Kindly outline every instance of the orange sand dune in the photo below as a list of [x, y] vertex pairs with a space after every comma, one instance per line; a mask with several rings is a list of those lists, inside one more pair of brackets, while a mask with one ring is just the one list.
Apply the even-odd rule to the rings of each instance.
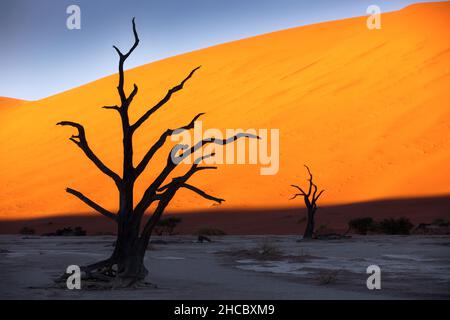
[[[450, 2], [414, 5], [397, 12], [382, 15], [382, 30], [367, 30], [365, 17], [329, 22], [286, 30], [221, 45], [166, 59], [130, 70], [126, 73], [129, 91], [133, 82], [139, 84], [139, 92], [130, 110], [133, 121], [163, 96], [168, 88], [176, 84], [196, 65], [203, 66], [191, 81], [157, 114], [135, 136], [136, 163], [152, 142], [168, 127], [173, 128], [186, 124], [196, 113], [205, 112], [203, 128], [280, 128], [280, 170], [276, 176], [260, 176], [258, 165], [222, 165], [214, 172], [201, 172], [191, 183], [228, 200], [220, 208], [282, 207], [299, 204], [288, 199], [292, 193], [290, 183], [305, 183], [304, 163], [309, 164], [316, 176], [318, 184], [326, 189], [322, 203], [341, 203], [383, 198], [450, 194], [450, 85]], [[120, 128], [118, 115], [113, 110], [103, 110], [101, 106], [119, 103], [116, 92], [117, 74], [48, 98], [3, 110], [1, 117], [0, 218], [30, 217], [90, 210], [63, 190], [68, 186], [77, 189], [111, 209], [117, 206], [115, 186], [95, 168], [69, 140], [72, 129], [54, 126], [60, 120], [77, 121], [84, 124], [91, 147], [113, 169], [120, 172]], [[171, 208], [176, 211], [210, 207], [212, 203], [184, 189], [176, 197]], [[161, 165], [165, 154], [154, 161], [153, 169], [139, 180], [136, 199]]]
[[16, 99], [14, 98], [4, 97], [0, 97], [0, 108], [4, 108], [13, 107], [20, 105], [26, 102], [25, 100]]

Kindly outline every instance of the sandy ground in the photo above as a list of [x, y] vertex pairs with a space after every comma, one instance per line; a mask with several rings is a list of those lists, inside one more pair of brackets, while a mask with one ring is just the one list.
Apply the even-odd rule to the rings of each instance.
[[[59, 275], [70, 264], [85, 264], [105, 258], [112, 250], [113, 237], [107, 236], [69, 237], [27, 237], [2, 235], [0, 239], [0, 298], [5, 299], [305, 299], [387, 299], [450, 298], [450, 257], [449, 252], [450, 236], [380, 236], [356, 237], [346, 240], [298, 242], [296, 236], [228, 236], [215, 238], [213, 243], [197, 243], [193, 236], [178, 236], [154, 238], [165, 242], [153, 244], [146, 257], [146, 265], [150, 270], [149, 281], [156, 284], [158, 288], [152, 288], [105, 291], [66, 290], [50, 288], [53, 278]], [[366, 286], [366, 267], [375, 263], [381, 267], [382, 289], [369, 291]], [[276, 253], [265, 256], [260, 253], [264, 243]], [[323, 279], [332, 277], [331, 282], [325, 285]]]

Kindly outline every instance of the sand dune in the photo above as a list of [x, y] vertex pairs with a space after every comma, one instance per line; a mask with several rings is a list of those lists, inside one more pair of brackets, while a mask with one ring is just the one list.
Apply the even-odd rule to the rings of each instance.
[[[241, 208], [294, 206], [298, 203], [287, 201], [293, 191], [288, 185], [305, 183], [303, 164], [309, 164], [316, 176], [318, 184], [327, 190], [322, 203], [341, 203], [383, 198], [450, 194], [450, 110], [448, 106], [450, 65], [450, 2], [414, 5], [393, 13], [382, 15], [382, 30], [367, 30], [365, 17], [323, 23], [276, 32], [212, 47], [138, 67], [127, 72], [128, 91], [134, 81], [140, 88], [131, 109], [131, 119], [135, 120], [164, 95], [167, 89], [176, 84], [195, 66], [202, 65], [198, 73], [172, 101], [149, 121], [135, 137], [136, 163], [155, 139], [166, 129], [186, 124], [196, 113], [205, 112], [203, 128], [280, 128], [280, 172], [273, 176], [260, 176], [258, 165], [221, 165], [218, 171], [199, 174], [192, 182], [207, 191], [227, 199], [222, 208]], [[54, 126], [59, 120], [73, 120], [84, 124], [91, 147], [113, 169], [120, 172], [120, 128], [117, 114], [100, 106], [119, 103], [116, 92], [117, 74], [45, 99], [3, 109], [1, 118], [0, 218], [30, 217], [88, 211], [84, 205], [63, 191], [68, 186], [78, 189], [109, 208], [117, 207], [116, 192], [112, 182], [99, 172], [68, 139], [73, 132], [69, 129]], [[211, 203], [187, 191], [180, 191], [170, 210], [188, 210], [211, 207]], [[165, 153], [154, 162], [153, 169], [138, 181], [137, 199], [160, 165]]]
[[18, 99], [7, 97], [0, 97], [0, 108], [5, 109], [5, 108], [14, 107], [24, 104], [27, 101]]

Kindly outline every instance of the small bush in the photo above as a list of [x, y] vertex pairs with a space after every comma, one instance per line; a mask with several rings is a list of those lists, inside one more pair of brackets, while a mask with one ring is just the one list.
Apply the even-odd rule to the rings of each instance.
[[166, 232], [169, 236], [174, 234], [174, 230], [177, 226], [180, 222], [181, 224], [182, 219], [178, 217], [167, 217], [169, 218], [162, 219], [158, 222], [155, 229], [155, 233], [158, 235], [162, 235]]
[[318, 280], [320, 285], [327, 285], [335, 283], [337, 279], [338, 271], [334, 270], [329, 270], [331, 271], [322, 271], [319, 275]]
[[264, 256], [277, 256], [281, 254], [281, 252], [280, 250], [272, 241], [265, 239], [257, 249], [258, 253]]
[[66, 228], [56, 230], [56, 231], [54, 235], [59, 236], [86, 236], [87, 233], [82, 227], [78, 226], [73, 229], [71, 228], [73, 227], [64, 227]]
[[376, 227], [375, 224], [374, 220], [370, 217], [365, 217], [361, 218], [358, 218], [350, 220], [348, 224], [350, 229], [353, 230], [358, 234], [366, 235], [369, 231], [374, 231]]
[[450, 220], [446, 219], [444, 219], [438, 218], [440, 219], [436, 219], [431, 223], [434, 225], [436, 225], [442, 227], [446, 227], [450, 225]]
[[314, 231], [317, 233], [321, 233], [325, 232], [328, 228], [328, 225], [326, 224], [322, 224]]
[[202, 228], [198, 230], [196, 234], [198, 235], [211, 236], [222, 236], [227, 234], [223, 231], [223, 230], [215, 228]]
[[403, 217], [401, 218], [395, 219], [393, 218], [385, 219], [379, 223], [378, 229], [383, 233], [393, 235], [408, 235], [410, 234], [410, 230], [413, 228], [413, 224], [411, 223], [409, 219]]
[[33, 235], [35, 234], [35, 230], [32, 228], [26, 226], [21, 229], [20, 229], [19, 233], [23, 235]]
[[82, 228], [83, 227], [78, 226], [74, 228], [74, 235], [77, 236], [85, 236], [87, 235], [87, 231]]

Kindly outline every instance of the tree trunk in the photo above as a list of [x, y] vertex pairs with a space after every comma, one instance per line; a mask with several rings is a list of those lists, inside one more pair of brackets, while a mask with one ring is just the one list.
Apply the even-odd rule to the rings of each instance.
[[120, 223], [115, 248], [110, 258], [111, 262], [111, 266], [116, 265], [116, 281], [118, 286], [128, 286], [139, 281], [144, 280], [148, 273], [148, 271], [144, 264], [144, 258], [148, 243], [139, 237], [139, 232], [138, 227], [132, 226], [131, 227], [125, 223]]
[[305, 231], [303, 237], [305, 239], [310, 239], [313, 237], [314, 229], [314, 212], [308, 209], [307, 223]]
[[144, 280], [148, 273], [148, 271], [144, 264], [145, 249], [138, 245], [134, 248], [130, 248], [129, 246], [120, 247], [115, 251], [117, 264], [117, 279], [120, 281], [122, 286], [128, 286], [137, 282]]

